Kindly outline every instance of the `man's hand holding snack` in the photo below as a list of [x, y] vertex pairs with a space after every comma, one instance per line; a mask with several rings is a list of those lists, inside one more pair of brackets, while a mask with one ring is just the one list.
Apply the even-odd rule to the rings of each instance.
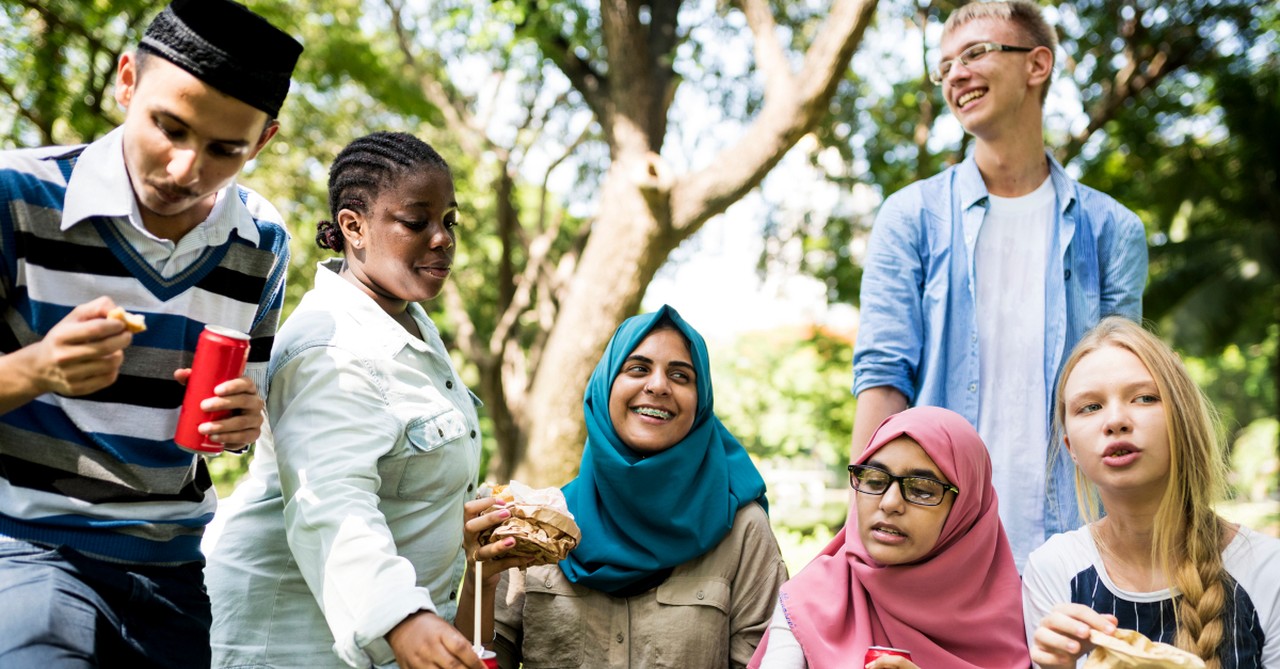
[[121, 321], [107, 318], [107, 313], [116, 307], [113, 301], [105, 296], [77, 306], [49, 330], [41, 340], [4, 356], [0, 371], [6, 380], [0, 386], [4, 389], [0, 403], [0, 412], [21, 406], [43, 394], [51, 392], [67, 396], [84, 396], [107, 387], [116, 382], [123, 360], [123, 351], [132, 342], [132, 335]]
[[[265, 418], [265, 403], [259, 394], [255, 383], [247, 375], [218, 384], [214, 390], [215, 396], [203, 400], [200, 406], [203, 411], [233, 411], [230, 416], [221, 420], [200, 424], [199, 433], [209, 436], [211, 440], [222, 444], [226, 450], [233, 452], [242, 451], [259, 438]], [[185, 385], [191, 374], [190, 367], [174, 371], [174, 379]]]

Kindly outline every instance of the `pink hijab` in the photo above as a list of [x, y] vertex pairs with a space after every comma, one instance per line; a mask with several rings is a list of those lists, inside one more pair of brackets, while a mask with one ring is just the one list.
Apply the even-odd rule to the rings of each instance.
[[[889, 646], [911, 651], [913, 662], [922, 668], [973, 669], [1026, 669], [1030, 662], [1023, 623], [1020, 580], [998, 512], [989, 456], [979, 435], [964, 418], [949, 410], [933, 407], [917, 407], [889, 417], [880, 425], [858, 463], [864, 462], [887, 443], [905, 435], [918, 442], [948, 480], [960, 489], [934, 549], [918, 563], [892, 566], [877, 564], [868, 555], [858, 535], [856, 507], [852, 506], [845, 527], [800, 574], [782, 586], [779, 602], [811, 668], [859, 667], [869, 645]], [[758, 667], [769, 639], [766, 633], [749, 667]]]

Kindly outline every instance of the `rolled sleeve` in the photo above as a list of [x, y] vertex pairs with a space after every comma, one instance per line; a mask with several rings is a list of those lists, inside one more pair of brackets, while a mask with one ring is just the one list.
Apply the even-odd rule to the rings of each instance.
[[762, 508], [753, 503], [739, 511], [737, 522], [747, 523], [740, 548], [741, 559], [732, 584], [730, 623], [730, 666], [736, 668], [745, 667], [749, 662], [772, 617], [780, 587], [788, 578], [787, 570], [767, 517]]
[[890, 386], [902, 393], [910, 403], [915, 400], [917, 371], [920, 363], [924, 328], [923, 290], [925, 271], [922, 261], [922, 229], [920, 217], [925, 215], [916, 187], [909, 187], [886, 200], [877, 217], [869, 242], [860, 295], [859, 327], [853, 362], [853, 393], [857, 395], [868, 388]]
[[1142, 296], [1146, 285], [1148, 265], [1148, 248], [1143, 224], [1134, 213], [1117, 205], [1118, 210], [1112, 223], [1117, 227], [1114, 235], [1103, 236], [1102, 240], [1110, 242], [1103, 250], [1102, 286], [1100, 304], [1100, 316], [1120, 315], [1139, 322], [1142, 316]]
[[389, 410], [376, 376], [358, 358], [339, 348], [317, 346], [302, 351], [276, 371], [268, 404], [275, 439], [288, 545], [334, 636], [336, 653], [353, 667], [392, 662], [395, 657], [383, 637], [390, 629], [416, 610], [436, 610], [428, 590], [417, 586], [416, 572], [410, 561], [398, 555], [395, 540], [379, 507], [379, 460], [400, 441], [405, 429]]

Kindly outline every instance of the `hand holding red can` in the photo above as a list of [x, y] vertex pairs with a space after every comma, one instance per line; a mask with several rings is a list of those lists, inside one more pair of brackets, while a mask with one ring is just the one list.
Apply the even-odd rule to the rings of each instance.
[[200, 434], [199, 427], [204, 423], [222, 420], [232, 415], [232, 410], [205, 411], [201, 406], [204, 401], [216, 396], [215, 389], [222, 383], [239, 378], [243, 375], [249, 351], [249, 336], [231, 329], [209, 324], [200, 335], [188, 380], [174, 442], [184, 449], [205, 454], [220, 454], [224, 449], [224, 443], [211, 439], [211, 435]]

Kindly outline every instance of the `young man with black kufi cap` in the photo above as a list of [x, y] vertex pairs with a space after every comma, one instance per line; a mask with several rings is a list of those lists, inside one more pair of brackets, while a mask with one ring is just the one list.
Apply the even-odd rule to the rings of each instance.
[[[137, 50], [120, 57], [115, 98], [126, 109], [124, 124], [90, 145], [0, 152], [0, 445], [0, 667], [208, 666], [210, 612], [202, 581], [201, 534], [217, 503], [205, 462], [172, 442], [196, 340], [207, 323], [247, 332], [252, 340], [247, 375], [219, 386], [203, 408], [234, 411], [231, 418], [202, 425], [200, 430], [233, 451], [256, 440], [263, 422], [262, 382], [283, 299], [289, 240], [275, 207], [234, 179], [277, 132], [279, 111], [302, 45], [245, 7], [229, 0], [176, 0], [150, 24]], [[117, 306], [145, 316], [147, 329], [134, 335], [107, 313]]]

